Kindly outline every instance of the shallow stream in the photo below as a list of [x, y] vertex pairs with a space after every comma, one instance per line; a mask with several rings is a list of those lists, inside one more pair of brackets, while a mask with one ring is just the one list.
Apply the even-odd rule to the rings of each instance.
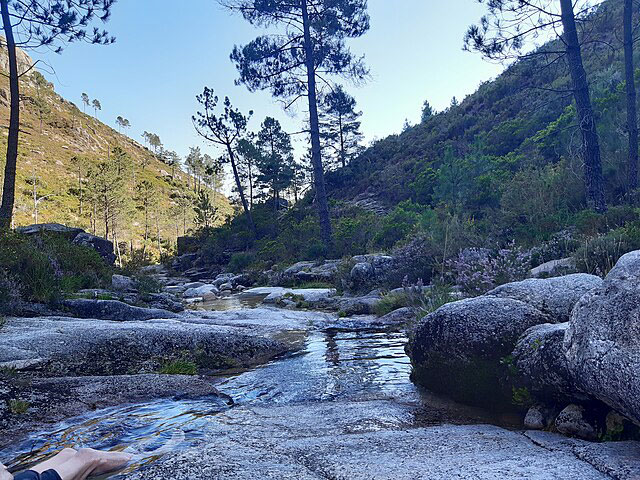
[[[51, 431], [34, 434], [8, 452], [3, 452], [3, 459], [11, 469], [26, 467], [67, 446], [125, 450], [135, 454], [136, 458], [130, 469], [158, 459], [167, 452], [185, 449], [197, 443], [210, 423], [223, 421], [221, 413], [241, 406], [344, 400], [395, 399], [404, 403], [414, 402], [428, 406], [439, 401], [420, 392], [410, 381], [410, 362], [404, 352], [406, 337], [401, 332], [315, 330], [311, 329], [306, 334], [305, 348], [294, 354], [233, 376], [215, 379], [217, 389], [233, 398], [232, 407], [220, 399], [200, 400], [162, 400], [139, 405], [110, 408], [70, 419]], [[254, 305], [230, 297], [207, 308], [214, 309], [246, 308]]]

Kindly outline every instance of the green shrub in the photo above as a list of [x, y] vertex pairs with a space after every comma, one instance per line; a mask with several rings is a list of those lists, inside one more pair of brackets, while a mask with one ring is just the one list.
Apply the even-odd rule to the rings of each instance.
[[198, 372], [198, 368], [196, 364], [190, 361], [182, 359], [178, 359], [169, 362], [162, 366], [159, 371], [160, 374], [171, 375], [196, 375]]
[[139, 293], [144, 296], [154, 293], [158, 293], [162, 291], [162, 284], [157, 280], [153, 277], [149, 275], [140, 274], [133, 276], [138, 289]]
[[228, 270], [231, 272], [238, 273], [242, 272], [246, 269], [255, 261], [255, 254], [250, 253], [241, 252], [243, 253], [236, 253], [232, 255], [228, 265]]
[[383, 316], [387, 314], [400, 308], [409, 306], [409, 299], [406, 293], [395, 293], [391, 294], [388, 294], [382, 297], [382, 299], [375, 305], [374, 309], [374, 313], [378, 316]]
[[12, 399], [8, 401], [9, 411], [15, 415], [21, 415], [26, 414], [30, 406], [29, 402], [18, 399]]
[[1, 232], [0, 237], [0, 298], [0, 309], [9, 310], [11, 302], [16, 300], [17, 291], [26, 300], [47, 303], [57, 302], [63, 294], [86, 288], [100, 288], [109, 284], [113, 268], [106, 264], [96, 251], [90, 248], [74, 245], [62, 235], [45, 233], [37, 236], [26, 236], [10, 232]]
[[575, 252], [573, 256], [576, 266], [579, 271], [596, 275], [604, 276], [613, 268], [620, 257], [629, 251], [633, 249], [629, 244], [628, 238], [626, 234], [623, 230], [617, 230], [605, 235], [600, 235], [587, 239], [581, 247]]

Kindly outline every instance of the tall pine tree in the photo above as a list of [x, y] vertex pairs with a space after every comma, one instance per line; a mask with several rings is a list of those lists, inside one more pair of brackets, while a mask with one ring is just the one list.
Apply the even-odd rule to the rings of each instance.
[[363, 136], [360, 131], [362, 112], [356, 111], [356, 100], [346, 92], [342, 86], [338, 86], [325, 96], [322, 103], [321, 116], [321, 132], [329, 158], [333, 159], [333, 164], [344, 168], [350, 161], [362, 151], [361, 143]]
[[327, 77], [339, 76], [362, 81], [368, 73], [362, 59], [354, 56], [346, 45], [346, 39], [362, 36], [370, 27], [366, 0], [222, 0], [222, 3], [234, 11], [238, 11], [246, 20], [257, 27], [272, 28], [276, 35], [262, 35], [243, 47], [236, 46], [231, 55], [240, 75], [238, 82], [247, 86], [250, 91], [261, 90], [270, 90], [275, 97], [283, 99], [288, 107], [299, 99], [306, 97], [308, 106], [316, 201], [323, 240], [327, 248], [331, 245], [332, 234], [323, 168], [318, 107], [318, 83], [328, 82]]
[[252, 115], [252, 110], [246, 116], [233, 106], [227, 96], [222, 103], [222, 111], [217, 114], [214, 112], [218, 109], [219, 99], [211, 88], [205, 87], [203, 93], [196, 98], [204, 110], [199, 112], [192, 119], [199, 135], [215, 144], [220, 146], [225, 150], [226, 158], [231, 164], [235, 182], [242, 206], [252, 231], [256, 232], [255, 224], [244, 193], [244, 189], [239, 174], [237, 156], [237, 144], [246, 132], [248, 120]]
[[293, 150], [289, 134], [283, 131], [280, 123], [275, 119], [271, 117], [267, 117], [262, 124], [261, 129], [258, 134], [257, 145], [260, 152], [257, 164], [259, 170], [258, 181], [272, 192], [273, 207], [275, 212], [279, 209], [280, 201], [280, 193], [288, 188], [292, 183], [294, 174], [293, 163]]

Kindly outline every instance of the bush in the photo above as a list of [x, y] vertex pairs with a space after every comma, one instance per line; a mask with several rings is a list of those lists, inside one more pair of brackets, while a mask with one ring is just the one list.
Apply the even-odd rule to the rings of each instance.
[[375, 305], [374, 309], [374, 313], [378, 316], [383, 316], [387, 314], [400, 308], [409, 306], [409, 298], [407, 294], [403, 292], [404, 293], [394, 293], [383, 296], [381, 300]]
[[24, 300], [46, 303], [55, 303], [66, 293], [88, 288], [100, 288], [110, 283], [112, 267], [106, 264], [96, 251], [88, 247], [73, 245], [63, 235], [48, 233], [30, 237], [10, 232], [1, 232], [0, 237], [0, 305], [1, 310], [10, 310], [19, 293]]
[[159, 371], [160, 374], [171, 375], [196, 375], [198, 372], [198, 368], [196, 364], [187, 360], [179, 359], [166, 363]]
[[230, 272], [237, 273], [243, 272], [250, 265], [255, 261], [255, 255], [251, 253], [246, 253], [236, 253], [232, 255], [228, 265], [228, 269]]
[[522, 280], [528, 276], [530, 268], [530, 254], [512, 245], [508, 248], [495, 250], [476, 248], [465, 249], [460, 252], [458, 257], [448, 262], [448, 266], [457, 285], [461, 287], [463, 292], [470, 295], [480, 295], [502, 284]]
[[604, 235], [600, 235], [587, 239], [583, 244], [575, 253], [573, 257], [577, 268], [579, 271], [596, 275], [604, 276], [613, 268], [620, 257], [632, 249], [629, 244], [629, 240], [625, 231], [620, 230]]

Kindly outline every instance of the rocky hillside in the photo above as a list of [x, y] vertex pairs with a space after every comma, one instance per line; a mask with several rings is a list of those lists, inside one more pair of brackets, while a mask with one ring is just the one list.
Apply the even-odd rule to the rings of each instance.
[[[194, 183], [180, 167], [171, 168], [149, 149], [91, 116], [93, 109], [87, 106], [87, 113], [56, 93], [54, 87], [35, 68], [21, 78], [21, 129], [16, 190], [15, 226], [35, 223], [34, 196], [34, 180], [38, 198], [46, 197], [38, 203], [38, 223], [57, 222], [91, 231], [91, 208], [86, 200], [81, 213], [78, 175], [79, 164], [72, 157], [80, 158], [81, 184], [85, 188], [89, 181], [84, 177], [91, 167], [108, 160], [115, 147], [120, 147], [126, 152], [124, 181], [127, 200], [118, 219], [119, 240], [140, 248], [144, 234], [144, 209], [136, 199], [136, 185], [145, 180], [152, 185], [153, 197], [148, 209], [152, 242], [156, 246], [158, 234], [166, 248], [174, 244], [177, 235], [182, 235], [186, 223], [187, 231], [193, 224], [193, 209], [178, 206], [177, 198], [192, 196], [189, 185]], [[0, 80], [0, 122], [4, 127], [0, 139], [0, 154], [4, 157], [8, 132], [9, 106], [8, 79], [3, 76]], [[224, 195], [216, 193], [214, 197], [219, 210], [218, 217], [221, 222], [233, 210]], [[32, 61], [22, 50], [19, 54], [19, 69], [22, 73], [30, 68]], [[6, 49], [0, 50], [0, 71], [8, 71]], [[104, 222], [97, 222], [95, 234], [104, 235]]]

